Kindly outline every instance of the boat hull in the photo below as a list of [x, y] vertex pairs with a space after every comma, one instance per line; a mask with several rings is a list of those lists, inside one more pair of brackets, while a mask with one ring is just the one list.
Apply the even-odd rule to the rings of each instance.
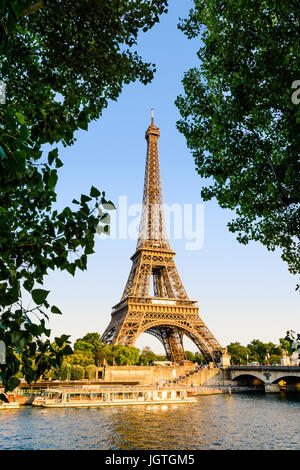
[[158, 405], [162, 404], [166, 405], [171, 404], [185, 404], [194, 403], [198, 400], [190, 396], [189, 398], [181, 400], [164, 400], [164, 399], [157, 401], [148, 400], [142, 401], [131, 400], [129, 401], [119, 401], [121, 402], [116, 401], [98, 402], [100, 403], [94, 402], [91, 403], [87, 402], [80, 402], [74, 403], [76, 402], [71, 403], [67, 402], [54, 403], [46, 402], [33, 402], [33, 406], [37, 407], [50, 408], [57, 408], [92, 407], [118, 406], [139, 405]]
[[0, 410], [13, 409], [18, 409], [20, 407], [19, 403], [15, 402], [11, 402], [7, 403], [2, 402], [1, 404], [0, 402]]

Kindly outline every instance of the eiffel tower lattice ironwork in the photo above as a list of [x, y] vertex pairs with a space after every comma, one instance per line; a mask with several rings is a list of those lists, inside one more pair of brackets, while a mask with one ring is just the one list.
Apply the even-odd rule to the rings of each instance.
[[[174, 257], [175, 253], [170, 247], [164, 220], [158, 146], [158, 140], [160, 135], [159, 128], [154, 125], [153, 112], [151, 123], [146, 132], [147, 148], [143, 202], [139, 234], [136, 251], [132, 257], [132, 267], [120, 302], [113, 307], [110, 322], [102, 337], [102, 342], [110, 344], [134, 345], [141, 333], [145, 332], [153, 335], [161, 341], [165, 349], [168, 359], [176, 362], [185, 359], [183, 344], [184, 334], [193, 341], [206, 359], [215, 362], [219, 360], [222, 347], [209, 330], [199, 315], [198, 308], [195, 301], [189, 299], [176, 268]], [[151, 279], [153, 283], [153, 294], [150, 293]]]

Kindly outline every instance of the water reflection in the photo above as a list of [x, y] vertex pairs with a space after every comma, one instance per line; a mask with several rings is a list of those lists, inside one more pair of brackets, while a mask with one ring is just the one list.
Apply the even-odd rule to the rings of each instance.
[[299, 425], [300, 409], [300, 395], [273, 394], [267, 395], [248, 395], [220, 395], [199, 397], [197, 403], [189, 404], [111, 407], [99, 409], [46, 409], [23, 408], [19, 410], [4, 410], [0, 412], [0, 449], [146, 449], [169, 450], [218, 449], [300, 449]]

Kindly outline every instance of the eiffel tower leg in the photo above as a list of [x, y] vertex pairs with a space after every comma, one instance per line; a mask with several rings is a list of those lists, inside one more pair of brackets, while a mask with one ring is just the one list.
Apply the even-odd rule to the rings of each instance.
[[215, 366], [220, 360], [221, 354], [221, 346], [216, 342], [215, 338], [211, 339], [204, 336], [204, 335], [200, 338], [199, 332], [197, 336], [186, 331], [187, 338], [188, 336], [198, 348], [199, 352], [203, 355], [205, 362], [214, 362]]
[[157, 338], [163, 344], [166, 354], [167, 359], [173, 362], [178, 362], [185, 359], [185, 355], [183, 345], [183, 332], [179, 329], [162, 325], [146, 330], [145, 333], [151, 334]]
[[101, 342], [107, 344], [112, 344], [113, 341], [116, 335], [118, 325], [117, 324], [117, 323], [112, 320], [109, 324], [108, 326], [101, 337]]
[[130, 319], [127, 315], [124, 315], [123, 318], [112, 319], [110, 323], [101, 338], [101, 342], [112, 345], [117, 344], [121, 344], [125, 346], [130, 346], [134, 345], [138, 335], [140, 324], [138, 321], [134, 321]]
[[167, 359], [173, 362], [178, 362], [185, 359], [185, 355], [183, 345], [183, 336], [182, 332], [178, 329], [163, 326], [158, 329], [160, 330], [153, 333], [162, 343], [165, 349], [166, 353]]
[[185, 355], [183, 345], [183, 336], [180, 330], [171, 328], [166, 328], [167, 332], [167, 340], [170, 352], [171, 357], [169, 358], [174, 362], [178, 362], [185, 359]]
[[149, 333], [159, 339], [159, 340], [163, 345], [166, 353], [166, 357], [168, 360], [172, 360], [172, 356], [170, 347], [169, 342], [168, 342], [165, 328], [162, 326], [163, 327], [158, 326], [160, 327], [152, 328], [144, 332]]

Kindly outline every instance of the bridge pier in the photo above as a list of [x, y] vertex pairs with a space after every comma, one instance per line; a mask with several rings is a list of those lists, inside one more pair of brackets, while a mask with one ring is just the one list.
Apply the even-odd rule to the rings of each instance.
[[271, 384], [265, 384], [265, 393], [280, 393], [280, 388], [279, 384], [273, 383]]

